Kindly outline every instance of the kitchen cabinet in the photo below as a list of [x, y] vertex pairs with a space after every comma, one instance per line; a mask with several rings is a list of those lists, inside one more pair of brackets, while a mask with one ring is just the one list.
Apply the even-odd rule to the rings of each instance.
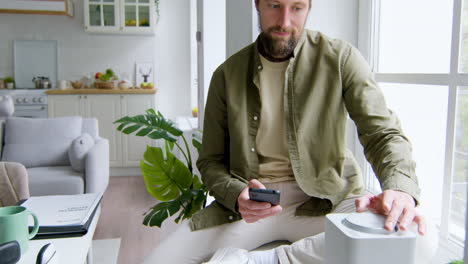
[[59, 15], [74, 16], [74, 5], [72, 0], [44, 0], [40, 1], [34, 0], [24, 0], [20, 1], [16, 0], [0, 0], [0, 13], [34, 14], [55, 15]]
[[132, 116], [144, 113], [144, 111], [150, 108], [154, 108], [154, 94], [100, 94], [96, 95], [88, 94], [80, 94], [78, 95], [48, 95], [48, 111], [49, 117], [73, 116], [92, 117], [97, 118], [99, 123], [99, 132], [100, 136], [109, 139], [110, 155], [110, 165], [113, 167], [138, 167], [147, 145], [155, 145], [154, 141], [144, 137], [138, 137], [134, 135], [125, 135], [117, 130], [113, 122], [118, 119], [124, 116]]
[[156, 19], [156, 11], [155, 0], [84, 0], [84, 13], [85, 31], [88, 32], [104, 33], [121, 34], [154, 34], [155, 23]]

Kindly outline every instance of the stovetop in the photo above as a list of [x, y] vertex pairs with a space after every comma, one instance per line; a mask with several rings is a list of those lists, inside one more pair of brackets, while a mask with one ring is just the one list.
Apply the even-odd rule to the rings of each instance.
[[9, 95], [14, 94], [45, 94], [46, 90], [47, 91], [51, 89], [0, 89], [0, 94], [4, 95], [7, 94]]

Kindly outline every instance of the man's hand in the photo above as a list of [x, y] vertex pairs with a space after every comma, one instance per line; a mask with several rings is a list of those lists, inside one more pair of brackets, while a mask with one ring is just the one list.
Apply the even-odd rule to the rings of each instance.
[[422, 236], [426, 231], [426, 224], [424, 218], [415, 208], [415, 201], [410, 195], [401, 191], [387, 190], [376, 196], [368, 194], [361, 197], [355, 201], [356, 209], [357, 212], [362, 212], [368, 209], [372, 212], [387, 216], [384, 228], [389, 231], [393, 230], [396, 224], [398, 223], [398, 227], [403, 230], [407, 230], [408, 226], [414, 221], [418, 226], [418, 231]]
[[249, 183], [247, 187], [243, 189], [239, 196], [237, 200], [239, 212], [244, 220], [248, 223], [253, 223], [261, 219], [269, 217], [277, 214], [282, 211], [282, 207], [279, 205], [273, 206], [269, 203], [265, 202], [259, 202], [253, 201], [249, 199], [248, 188], [255, 188], [266, 189], [264, 185], [257, 180], [253, 178]]

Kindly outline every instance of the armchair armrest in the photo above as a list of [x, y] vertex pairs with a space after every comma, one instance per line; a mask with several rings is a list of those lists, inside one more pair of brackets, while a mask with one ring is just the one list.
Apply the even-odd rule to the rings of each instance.
[[90, 149], [85, 158], [85, 193], [103, 192], [106, 190], [109, 180], [109, 141], [104, 138], [98, 137], [95, 141], [95, 145]]

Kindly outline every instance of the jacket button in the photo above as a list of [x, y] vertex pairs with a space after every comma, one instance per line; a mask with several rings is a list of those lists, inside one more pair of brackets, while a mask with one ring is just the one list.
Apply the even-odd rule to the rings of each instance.
[[251, 148], [251, 152], [255, 152], [255, 148]]
[[258, 70], [262, 70], [263, 69], [262, 65], [259, 65], [258, 68]]
[[231, 215], [227, 218], [231, 221], [233, 220], [233, 216]]
[[254, 116], [253, 119], [253, 120], [257, 121], [258, 120], [258, 116]]

